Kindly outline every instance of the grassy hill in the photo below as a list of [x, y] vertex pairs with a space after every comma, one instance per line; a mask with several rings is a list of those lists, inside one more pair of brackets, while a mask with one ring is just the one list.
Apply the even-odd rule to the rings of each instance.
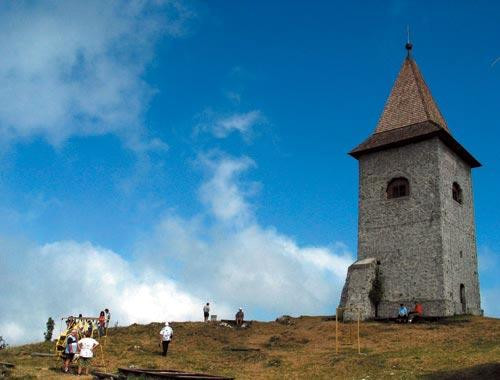
[[[172, 323], [174, 338], [167, 358], [161, 357], [158, 345], [160, 324], [136, 325], [111, 329], [104, 348], [105, 360], [100, 370], [115, 371], [119, 366], [127, 367], [133, 365], [139, 367], [178, 369], [231, 376], [237, 379], [285, 378], [290, 379], [408, 379], [424, 377], [433, 379], [454, 378], [500, 378], [500, 320], [480, 317], [459, 317], [433, 322], [405, 325], [369, 322], [361, 324], [361, 356], [353, 346], [342, 348], [340, 354], [335, 355], [335, 322], [318, 317], [299, 317], [291, 320], [290, 325], [273, 322], [254, 322], [248, 329], [234, 329], [214, 323], [207, 324], [190, 322]], [[0, 352], [0, 362], [12, 362], [17, 365], [8, 375], [14, 378], [69, 378], [58, 371], [61, 362], [55, 358], [31, 357], [31, 352], [50, 352], [54, 344], [41, 343], [9, 348]], [[349, 325], [343, 325], [344, 339], [348, 339]], [[251, 348], [259, 350], [239, 351], [234, 348]], [[102, 363], [98, 349], [96, 364]]]

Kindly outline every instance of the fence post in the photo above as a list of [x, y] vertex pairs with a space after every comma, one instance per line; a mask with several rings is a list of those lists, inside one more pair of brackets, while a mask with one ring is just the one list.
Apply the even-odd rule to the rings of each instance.
[[359, 309], [358, 308], [358, 313], [357, 330], [357, 336], [358, 350], [358, 354], [360, 354], [360, 314], [361, 314]]
[[336, 317], [335, 321], [336, 321], [335, 327], [336, 333], [336, 342], [335, 340], [336, 348], [336, 354], [338, 354], [338, 326], [339, 320], [338, 322], [339, 312], [339, 308], [337, 308], [336, 311]]

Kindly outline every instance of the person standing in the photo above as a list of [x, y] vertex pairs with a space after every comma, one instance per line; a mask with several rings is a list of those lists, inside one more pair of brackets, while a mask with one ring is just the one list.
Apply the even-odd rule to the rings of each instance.
[[105, 335], [105, 329], [106, 323], [105, 312], [101, 310], [98, 321], [98, 325], [99, 337], [101, 337]]
[[66, 346], [63, 355], [64, 362], [63, 365], [63, 371], [68, 374], [69, 369], [69, 365], [74, 358], [78, 348], [77, 329], [72, 329], [66, 340]]
[[173, 329], [170, 327], [168, 322], [165, 322], [165, 325], [160, 332], [162, 349], [162, 356], [167, 356], [168, 348], [171, 341], [173, 337]]
[[242, 307], [241, 309], [240, 307], [237, 313], [236, 312], [235, 318], [236, 326], [238, 326], [238, 327], [242, 325], [244, 321], [244, 315]]
[[80, 350], [80, 357], [78, 363], [78, 375], [81, 375], [83, 368], [86, 375], [88, 375], [89, 370], [94, 353], [93, 354], [94, 349], [100, 344], [96, 340], [90, 337], [91, 333], [87, 331], [85, 337], [78, 342], [78, 346]]
[[103, 311], [105, 311], [106, 321], [106, 327], [105, 325], [106, 331], [109, 327], [109, 323], [110, 323], [111, 316], [110, 312], [108, 308], [107, 308]]
[[207, 322], [209, 317], [210, 309], [209, 303], [207, 302], [205, 306], [203, 308], [204, 318], [204, 322]]

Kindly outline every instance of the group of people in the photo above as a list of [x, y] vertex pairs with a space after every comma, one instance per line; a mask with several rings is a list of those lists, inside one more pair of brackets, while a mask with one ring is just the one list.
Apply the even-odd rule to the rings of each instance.
[[66, 320], [67, 334], [65, 341], [64, 350], [62, 353], [63, 363], [63, 372], [68, 373], [70, 364], [77, 356], [78, 360], [78, 374], [84, 373], [88, 374], [92, 359], [94, 355], [94, 349], [100, 344], [97, 340], [93, 338], [94, 332], [97, 332], [99, 337], [106, 336], [108, 327], [111, 319], [111, 313], [107, 307], [105, 310], [101, 311], [98, 318], [90, 317], [84, 317], [80, 313], [78, 317], [69, 316]]
[[63, 355], [63, 371], [68, 374], [69, 370], [69, 365], [78, 353], [78, 375], [82, 375], [82, 368], [87, 376], [94, 354], [94, 350], [100, 343], [91, 337], [92, 332], [86, 331], [83, 339], [78, 339], [79, 330], [73, 328], [67, 338], [67, 343]]
[[[235, 320], [236, 326], [240, 326], [243, 324], [244, 320], [244, 313], [242, 308], [239, 308], [239, 309], [235, 315]], [[203, 306], [203, 310], [204, 322], [208, 322], [210, 314], [210, 303], [208, 302]]]
[[423, 308], [422, 304], [418, 303], [415, 303], [414, 309], [410, 311], [409, 310], [404, 304], [400, 304], [400, 306], [398, 312], [397, 322], [404, 323], [410, 323], [414, 322], [418, 318], [422, 317], [423, 313]]
[[[164, 327], [159, 331], [160, 339], [160, 345], [162, 349], [162, 356], [167, 356], [169, 345], [173, 338], [173, 330], [169, 323], [170, 322], [164, 322]], [[244, 321], [244, 313], [242, 308], [239, 309], [235, 316], [235, 320], [236, 326], [241, 326]], [[210, 314], [210, 304], [208, 301], [203, 307], [203, 312], [204, 322], [208, 322]]]
[[[63, 368], [64, 372], [68, 372], [70, 363], [74, 359], [75, 355], [79, 354], [78, 367], [78, 374], [80, 375], [83, 369], [87, 375], [93, 356], [94, 350], [100, 343], [92, 338], [93, 326], [93, 322], [96, 318], [84, 318], [81, 313], [77, 319], [71, 316], [66, 319], [67, 326], [70, 331], [66, 340], [66, 346], [63, 354], [64, 364]], [[397, 321], [400, 322], [410, 323], [423, 315], [423, 308], [421, 304], [417, 302], [411, 312], [404, 304], [400, 304]], [[160, 345], [162, 349], [162, 355], [167, 356], [169, 345], [173, 338], [173, 330], [169, 322], [165, 322], [163, 327], [160, 332]], [[108, 328], [111, 317], [110, 311], [106, 308], [105, 310], [100, 312], [99, 318], [97, 318], [97, 327], [99, 333], [99, 337], [105, 336]], [[244, 312], [240, 307], [235, 315], [235, 320], [236, 326], [241, 326], [244, 321]], [[210, 314], [210, 304], [208, 301], [203, 307], [204, 322], [208, 322]], [[84, 336], [81, 340], [78, 336]]]
[[[64, 361], [63, 368], [64, 372], [68, 373], [70, 364], [74, 359], [78, 354], [78, 374], [80, 375], [83, 369], [87, 375], [93, 357], [94, 350], [100, 343], [92, 337], [97, 321], [97, 329], [99, 337], [106, 336], [111, 316], [109, 309], [101, 311], [98, 318], [83, 317], [81, 313], [77, 318], [72, 316], [68, 317], [66, 321], [67, 329], [70, 331], [66, 339], [64, 351], [62, 356]], [[160, 345], [162, 349], [162, 355], [167, 356], [169, 345], [173, 338], [173, 330], [169, 323], [165, 322], [163, 327], [160, 332]], [[235, 316], [235, 320], [236, 326], [241, 326], [244, 321], [244, 313], [242, 308], [239, 308]], [[203, 307], [204, 322], [208, 322], [210, 314], [210, 304], [208, 301]]]
[[99, 337], [105, 336], [111, 318], [111, 314], [108, 308], [104, 309], [106, 310], [101, 311], [98, 318], [90, 317], [84, 317], [80, 313], [78, 317], [69, 316], [66, 320], [66, 326], [68, 330], [73, 329], [77, 329], [81, 336], [85, 335], [87, 331], [90, 331], [92, 337], [94, 331], [98, 332]]

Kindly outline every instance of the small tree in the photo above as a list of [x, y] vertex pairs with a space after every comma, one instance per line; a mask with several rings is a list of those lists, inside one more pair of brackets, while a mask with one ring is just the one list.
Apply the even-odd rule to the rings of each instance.
[[46, 322], [47, 331], [44, 333], [45, 341], [51, 341], [55, 324], [54, 320], [50, 317], [49, 316], [47, 323]]
[[372, 282], [372, 287], [369, 293], [369, 298], [375, 308], [375, 317], [378, 317], [378, 307], [383, 295], [382, 282], [380, 277], [378, 265], [375, 272], [375, 276]]
[[5, 341], [1, 335], [0, 338], [0, 350], [4, 349], [8, 347], [8, 345]]

